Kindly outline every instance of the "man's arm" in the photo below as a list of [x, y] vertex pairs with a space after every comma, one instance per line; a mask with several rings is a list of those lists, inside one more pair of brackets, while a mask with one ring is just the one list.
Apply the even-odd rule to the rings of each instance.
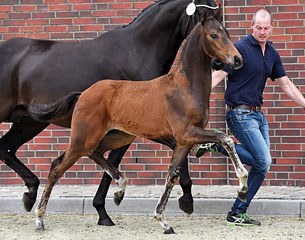
[[228, 73], [222, 70], [218, 70], [220, 71], [214, 71], [212, 74], [212, 85], [211, 87], [212, 89], [216, 87], [228, 74]]
[[278, 81], [281, 88], [287, 95], [287, 96], [299, 105], [303, 107], [305, 110], [305, 99], [302, 94], [292, 81], [291, 82], [287, 76], [283, 76], [285, 77], [278, 78], [274, 80]]

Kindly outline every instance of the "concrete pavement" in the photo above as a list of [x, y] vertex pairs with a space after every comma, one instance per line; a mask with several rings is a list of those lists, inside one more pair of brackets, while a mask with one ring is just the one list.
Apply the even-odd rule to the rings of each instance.
[[[299, 187], [279, 186], [263, 186], [260, 190], [249, 208], [249, 214], [254, 215], [266, 215], [275, 216], [279, 215], [300, 217], [305, 218], [305, 188]], [[97, 214], [92, 204], [93, 198], [98, 186], [96, 185], [56, 185], [52, 193], [49, 203], [47, 211], [49, 213], [86, 214]], [[138, 214], [153, 215], [155, 207], [162, 192], [164, 186], [157, 186], [127, 186], [125, 197], [120, 206], [116, 206], [113, 202], [112, 197], [115, 190], [116, 192], [116, 186], [111, 186], [106, 202], [106, 208], [109, 214], [130, 214], [134, 215]], [[202, 186], [196, 185], [192, 188], [194, 199], [194, 215], [211, 215], [215, 214], [220, 215], [225, 214], [229, 211], [236, 196], [237, 186]], [[0, 213], [19, 214], [27, 213], [23, 210], [22, 198], [23, 192], [27, 190], [24, 186], [0, 186]], [[165, 213], [168, 215], [183, 214], [179, 209], [177, 199], [181, 196], [182, 192], [180, 186], [175, 186], [172, 193]], [[38, 198], [40, 198], [44, 186], [41, 186], [39, 192]]]

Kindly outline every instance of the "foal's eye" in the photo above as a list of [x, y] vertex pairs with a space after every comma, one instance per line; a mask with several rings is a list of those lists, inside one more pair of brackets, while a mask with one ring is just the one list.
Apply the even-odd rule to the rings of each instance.
[[218, 37], [218, 35], [214, 33], [210, 35], [212, 39], [217, 39]]

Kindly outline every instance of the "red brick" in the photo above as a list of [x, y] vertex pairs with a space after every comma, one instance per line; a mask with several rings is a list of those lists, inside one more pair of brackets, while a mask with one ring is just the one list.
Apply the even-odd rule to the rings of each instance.
[[273, 0], [272, 3], [272, 4], [277, 5], [289, 5], [298, 4], [298, 1], [296, 0]]
[[[3, 0], [0, 5], [0, 18], [3, 24], [0, 28], [1, 40], [17, 37], [24, 37], [60, 39], [91, 39], [104, 32], [129, 23], [140, 13], [142, 9], [152, 3], [152, 1], [118, 0], [115, 2], [111, 0], [24, 0], [20, 2], [16, 0], [9, 1]], [[282, 57], [287, 74], [300, 88], [301, 92], [305, 92], [304, 78], [305, 78], [303, 22], [305, 15], [302, 11], [304, 0], [278, 0], [274, 1], [268, 0], [225, 0], [226, 24], [234, 42], [247, 34], [251, 33], [250, 24], [253, 11], [265, 5], [274, 12], [276, 23], [271, 39]], [[265, 184], [278, 185], [287, 184], [300, 186], [305, 183], [298, 175], [289, 180], [290, 174], [296, 172], [300, 173], [304, 172], [302, 162], [304, 158], [305, 143], [304, 136], [305, 132], [304, 123], [305, 117], [303, 109], [297, 106], [284, 94], [276, 82], [272, 84], [269, 80], [264, 97], [265, 102], [264, 109], [270, 122], [270, 128], [272, 156], [276, 161], [268, 174]], [[168, 147], [141, 138], [137, 138], [124, 157], [120, 169], [131, 179], [129, 184], [164, 184], [172, 152]], [[65, 150], [69, 141], [71, 131], [52, 125], [47, 130], [42, 132], [38, 137], [21, 147], [17, 155], [29, 168], [34, 170], [44, 184], [52, 160]], [[226, 177], [227, 159], [217, 154], [207, 155], [199, 159], [195, 158], [192, 153], [190, 159], [191, 174], [194, 184], [226, 184], [228, 180], [230, 184], [238, 184], [234, 170], [230, 162], [229, 180]], [[84, 157], [68, 171], [61, 180], [59, 184], [99, 184], [103, 171], [90, 160]], [[213, 90], [211, 97], [211, 115], [208, 129], [218, 128], [225, 129], [225, 105], [223, 100], [224, 88], [223, 82]], [[0, 183], [23, 184], [23, 182], [12, 170], [0, 162], [0, 170], [11, 173], [8, 180], [2, 180], [0, 175]], [[0, 137], [8, 130], [10, 124], [0, 124]], [[176, 69], [178, 62], [176, 58], [172, 70]], [[44, 32], [41, 26], [51, 32]], [[180, 52], [176, 55], [180, 57]]]
[[95, 9], [93, 4], [75, 4], [74, 6], [73, 4], [72, 10], [74, 11], [78, 11], [91, 10]]
[[290, 179], [305, 179], [305, 173], [290, 173], [289, 176]]
[[11, 12], [13, 10], [13, 6], [11, 5], [0, 5], [0, 12]]

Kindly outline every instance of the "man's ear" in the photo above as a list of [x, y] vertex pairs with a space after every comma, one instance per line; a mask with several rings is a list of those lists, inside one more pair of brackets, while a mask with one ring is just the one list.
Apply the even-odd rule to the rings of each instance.
[[271, 26], [274, 27], [276, 26], [276, 22], [274, 21], [272, 21]]

